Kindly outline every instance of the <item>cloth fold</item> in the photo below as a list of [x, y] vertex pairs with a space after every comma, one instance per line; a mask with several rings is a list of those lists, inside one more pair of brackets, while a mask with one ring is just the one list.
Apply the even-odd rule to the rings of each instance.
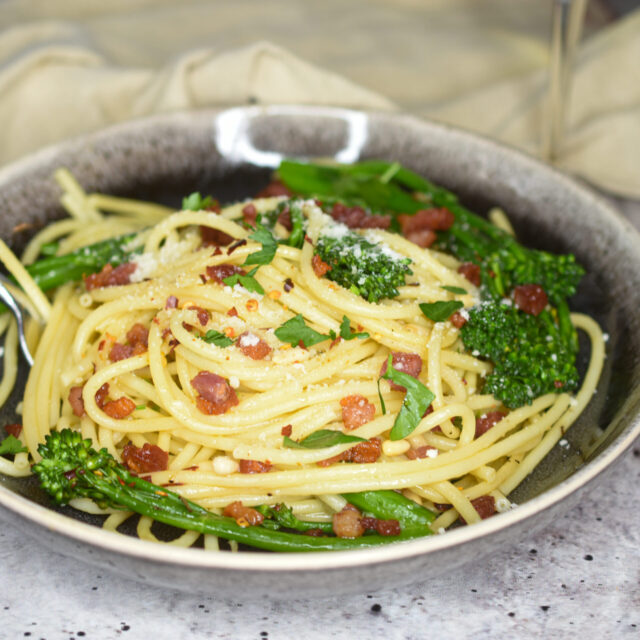
[[[133, 3], [145, 33], [127, 50], [121, 30], [128, 13], [119, 3], [114, 16], [90, 13], [94, 22], [51, 19], [47, 16], [14, 24], [0, 33], [0, 164], [51, 143], [128, 119], [168, 111], [255, 102], [329, 105], [379, 110], [406, 109], [423, 116], [470, 129], [538, 154], [546, 115], [547, 63], [542, 36], [496, 30], [492, 25], [472, 24], [463, 11], [469, 0], [432, 4], [430, 18], [415, 27], [423, 30], [430, 52], [441, 49], [442, 65], [427, 60], [430, 78], [423, 78], [419, 56], [412, 56], [413, 66], [395, 62], [404, 53], [403, 33], [379, 36], [388, 50], [372, 49], [372, 60], [366, 60], [364, 44], [347, 42], [342, 55], [351, 55], [345, 67], [352, 79], [306, 61], [283, 46], [251, 37], [254, 33], [245, 25], [247, 43], [230, 47], [204, 46], [199, 39], [192, 48], [162, 60], [156, 68], [137, 61], [146, 39], [150, 47], [160, 51], [162, 33], [153, 33], [178, 15], [174, 5], [141, 1]], [[565, 140], [558, 165], [617, 195], [640, 198], [640, 10], [591, 36], [578, 51]], [[411, 1], [397, 2], [395, 13], [381, 0], [372, 4], [371, 22], [379, 14], [380, 24], [403, 11], [415, 24], [422, 16]], [[192, 30], [198, 20], [215, 13], [215, 6], [192, 1], [185, 3], [184, 16], [190, 16]], [[313, 25], [306, 25], [301, 34], [289, 36], [294, 51], [314, 36]], [[488, 74], [481, 83], [469, 83], [464, 60]], [[362, 85], [377, 86], [371, 74], [373, 67], [385, 78], [385, 96]], [[329, 69], [339, 67], [339, 55], [328, 48], [322, 60]], [[353, 35], [374, 37], [382, 26], [371, 23]], [[482, 0], [496, 12], [505, 9], [504, 0]], [[451, 34], [473, 35], [479, 43], [449, 39]], [[535, 25], [540, 24], [539, 3], [524, 2], [536, 15]], [[445, 5], [456, 8], [455, 20], [445, 21]], [[18, 11], [11, 1], [0, 12], [0, 25], [4, 14]], [[122, 47], [119, 62], [110, 52]], [[507, 50], [510, 54], [502, 66], [498, 61]], [[417, 37], [407, 30], [406, 39]], [[226, 15], [227, 25], [235, 14]]]

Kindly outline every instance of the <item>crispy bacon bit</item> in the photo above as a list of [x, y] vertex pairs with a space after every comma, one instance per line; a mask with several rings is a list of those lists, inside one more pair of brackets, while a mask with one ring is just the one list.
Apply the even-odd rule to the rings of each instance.
[[177, 297], [173, 295], [172, 295], [167, 298], [164, 309], [173, 309], [177, 308], [179, 302]]
[[381, 438], [374, 437], [367, 441], [357, 443], [356, 445], [342, 453], [327, 459], [317, 462], [318, 466], [326, 467], [336, 462], [344, 461], [358, 463], [373, 463], [377, 461], [381, 454], [382, 450]]
[[22, 430], [22, 424], [18, 423], [13, 423], [5, 426], [5, 430], [7, 434], [12, 435], [17, 438], [20, 434]]
[[267, 461], [263, 462], [257, 460], [253, 460], [241, 459], [239, 462], [239, 472], [244, 474], [248, 474], [265, 473], [270, 471], [272, 467], [271, 463]]
[[294, 288], [294, 284], [292, 280], [290, 278], [286, 278], [284, 282], [283, 288], [285, 292], [289, 292], [290, 291]]
[[232, 317], [237, 317], [238, 315], [237, 309], [233, 305], [227, 312], [227, 316]]
[[200, 307], [192, 307], [197, 313], [197, 317], [200, 324], [203, 327], [207, 325], [210, 319], [210, 315], [207, 310]]
[[485, 433], [504, 418], [508, 414], [500, 411], [493, 411], [476, 418], [475, 437], [476, 439]]
[[312, 528], [314, 529], [309, 529], [303, 532], [304, 535], [306, 535], [314, 537], [322, 537], [324, 536], [324, 532], [322, 529], [318, 528]]
[[146, 351], [148, 344], [148, 338], [149, 332], [147, 328], [140, 323], [135, 323], [129, 330], [126, 335], [128, 342], [135, 347], [137, 345], [143, 345]]
[[471, 262], [465, 262], [459, 266], [457, 271], [467, 279], [471, 283], [477, 287], [481, 286], [481, 273], [480, 266]]
[[450, 318], [451, 323], [457, 328], [460, 329], [466, 324], [467, 320], [459, 311], [455, 311]]
[[253, 203], [248, 203], [242, 210], [243, 221], [247, 224], [253, 227], [256, 224], [257, 210]]
[[312, 258], [312, 267], [315, 274], [319, 278], [325, 275], [331, 268], [328, 264], [321, 259], [319, 255], [314, 254]]
[[546, 293], [540, 285], [536, 284], [523, 284], [515, 287], [513, 294], [515, 305], [520, 309], [526, 313], [537, 316], [544, 310], [548, 303], [548, 298]]
[[393, 536], [401, 534], [401, 527], [399, 521], [394, 519], [384, 520], [373, 517], [364, 517], [360, 520], [363, 526], [366, 530], [374, 530], [379, 534], [383, 536]]
[[243, 354], [255, 360], [261, 360], [271, 353], [272, 349], [266, 342], [254, 334], [248, 331], [246, 331], [239, 336], [236, 342], [236, 346], [241, 350]]
[[109, 392], [109, 383], [104, 383], [96, 392], [94, 397], [96, 403], [99, 408], [103, 409], [107, 397]]
[[350, 228], [371, 228], [388, 229], [391, 223], [391, 217], [387, 215], [369, 215], [362, 207], [356, 206], [350, 207], [342, 203], [335, 203], [329, 213], [333, 219], [345, 225]]
[[419, 447], [415, 449], [409, 449], [405, 454], [410, 460], [421, 459], [428, 457], [428, 451], [433, 450], [437, 451], [437, 448], [428, 445], [424, 445]]
[[133, 355], [133, 347], [129, 345], [123, 344], [117, 342], [113, 344], [113, 345], [109, 353], [109, 359], [113, 362], [117, 362], [129, 358]]
[[557, 380], [555, 381], [554, 382], [554, 387], [558, 389], [559, 389], [563, 388], [564, 384], [562, 381]]
[[232, 236], [218, 229], [212, 227], [201, 225], [200, 229], [203, 247], [214, 246], [218, 247], [229, 245], [234, 239]]
[[292, 426], [293, 425], [289, 424], [281, 428], [281, 435], [289, 437], [292, 435]]
[[196, 391], [200, 394], [196, 401], [199, 410], [208, 415], [217, 415], [225, 413], [232, 407], [239, 403], [235, 390], [230, 386], [226, 379], [218, 375], [208, 371], [201, 371], [191, 380], [191, 384]]
[[292, 192], [280, 181], [275, 180], [271, 182], [264, 188], [256, 194], [256, 198], [264, 198], [282, 196], [292, 196]]
[[456, 220], [452, 212], [445, 208], [430, 208], [419, 210], [413, 215], [409, 215], [405, 214], [398, 216], [402, 231], [405, 235], [409, 232], [421, 229], [429, 229], [433, 231], [444, 231], [449, 229]]
[[166, 470], [168, 467], [168, 453], [156, 445], [145, 443], [141, 449], [130, 443], [123, 448], [122, 455], [123, 464], [136, 474]]
[[226, 263], [205, 267], [208, 278], [222, 285], [224, 284], [223, 280], [235, 274], [245, 275], [247, 273], [238, 266]]
[[[85, 415], [85, 411], [84, 404], [82, 396], [83, 388], [82, 386], [75, 386], [70, 388], [69, 395], [69, 402], [73, 412], [77, 417], [81, 417]], [[98, 404], [98, 395], [96, 392], [96, 401]]]
[[365, 527], [363, 526], [360, 512], [352, 504], [347, 504], [341, 511], [333, 515], [332, 526], [334, 533], [341, 538], [357, 538], [363, 535], [365, 531]]
[[130, 277], [137, 268], [137, 263], [124, 263], [115, 268], [108, 262], [99, 273], [91, 274], [83, 277], [86, 289], [89, 291], [96, 288], [124, 285], [130, 283]]
[[289, 231], [291, 231], [293, 227], [292, 223], [291, 218], [290, 210], [288, 206], [286, 206], [279, 215], [277, 221], [284, 227]]
[[112, 418], [117, 419], [124, 419], [134, 411], [136, 406], [132, 400], [124, 396], [123, 396], [115, 400], [106, 402], [102, 408], [103, 411]]
[[375, 405], [370, 402], [362, 395], [355, 394], [343, 397], [340, 401], [342, 408], [342, 419], [346, 430], [352, 430], [372, 420], [375, 414]]
[[[492, 516], [496, 513], [496, 509], [495, 498], [490, 495], [484, 495], [472, 500], [471, 499], [471, 504], [477, 512], [481, 519], [486, 519]], [[463, 524], [468, 524], [461, 515], [460, 518]]]
[[[418, 354], [402, 352], [392, 352], [392, 364], [394, 368], [405, 373], [417, 379], [422, 369], [422, 360]], [[405, 387], [393, 382], [389, 381], [391, 389], [401, 391], [406, 391]], [[384, 375], [387, 371], [387, 360], [385, 359], [380, 371], [380, 376]]]
[[244, 527], [259, 525], [263, 522], [264, 516], [257, 510], [243, 505], [241, 501], [235, 501], [225, 507], [223, 513], [224, 516], [234, 518], [239, 526]]
[[247, 244], [247, 240], [245, 239], [241, 239], [236, 241], [227, 249], [227, 255], [231, 255], [236, 249]]

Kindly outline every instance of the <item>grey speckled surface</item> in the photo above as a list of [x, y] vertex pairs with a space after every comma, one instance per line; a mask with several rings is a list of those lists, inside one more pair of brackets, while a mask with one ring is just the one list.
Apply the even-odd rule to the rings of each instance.
[[[33, 640], [192, 639], [264, 640], [334, 638], [384, 638], [389, 640], [448, 639], [553, 638], [609, 639], [640, 638], [640, 440], [583, 502], [537, 535], [528, 536], [499, 553], [430, 581], [427, 573], [411, 587], [371, 593], [364, 584], [361, 595], [312, 600], [234, 602], [134, 583], [41, 548], [11, 525], [0, 528], [0, 639], [29, 638]], [[623, 214], [640, 229], [640, 203], [616, 202]]]
[[434, 581], [425, 580], [407, 588], [368, 594], [364, 584], [361, 595], [311, 601], [298, 600], [284, 603], [256, 602], [232, 602], [146, 586], [113, 576], [35, 546], [12, 526], [0, 532], [0, 637], [55, 640], [112, 639], [249, 639], [264, 640], [332, 638], [385, 638], [389, 640], [429, 638], [483, 639], [512, 638], [638, 638], [640, 632], [640, 441], [633, 452], [620, 461], [613, 473], [593, 491], [591, 496], [548, 529], [482, 561]]

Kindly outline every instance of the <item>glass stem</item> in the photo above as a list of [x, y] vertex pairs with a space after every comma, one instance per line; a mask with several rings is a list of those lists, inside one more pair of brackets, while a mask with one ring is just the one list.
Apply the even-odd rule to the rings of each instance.
[[549, 77], [548, 108], [545, 121], [545, 131], [542, 154], [546, 160], [553, 162], [557, 160], [560, 153], [564, 132], [566, 114], [570, 92], [571, 77], [576, 47], [580, 39], [587, 4], [587, 0], [554, 0], [552, 20], [551, 57]]

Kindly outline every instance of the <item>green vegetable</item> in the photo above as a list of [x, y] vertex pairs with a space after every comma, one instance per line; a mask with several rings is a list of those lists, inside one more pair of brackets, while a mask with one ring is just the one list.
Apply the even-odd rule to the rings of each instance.
[[245, 259], [244, 265], [265, 265], [270, 263], [275, 256], [277, 250], [278, 244], [270, 230], [258, 223], [256, 230], [248, 237], [251, 239], [262, 244], [262, 249], [251, 254]]
[[261, 526], [268, 528], [278, 529], [282, 528], [291, 529], [299, 531], [306, 531], [318, 529], [329, 535], [333, 533], [333, 528], [331, 523], [302, 521], [294, 515], [292, 509], [283, 503], [279, 503], [273, 506], [267, 505], [261, 505], [254, 508], [264, 515], [265, 519]]
[[306, 222], [302, 210], [301, 202], [293, 200], [288, 202], [292, 226], [291, 233], [287, 239], [281, 241], [282, 244], [301, 249], [304, 242]]
[[[575, 360], [577, 353], [577, 335], [569, 316], [567, 299], [575, 293], [584, 271], [572, 255], [558, 255], [523, 247], [510, 235], [462, 206], [454, 194], [397, 165], [373, 160], [350, 165], [327, 166], [290, 161], [284, 162], [278, 171], [281, 180], [293, 191], [306, 197], [338, 198], [348, 204], [358, 204], [377, 214], [390, 214], [395, 221], [391, 228], [399, 229], [398, 214], [412, 214], [426, 207], [443, 207], [453, 213], [455, 220], [452, 228], [438, 233], [437, 247], [452, 254], [462, 261], [477, 264], [481, 272], [480, 304], [473, 309], [461, 333], [465, 347], [493, 361], [495, 368], [482, 391], [492, 393], [508, 407], [513, 408], [529, 403], [541, 393], [570, 391], [576, 388]], [[517, 310], [502, 310], [502, 300], [511, 297], [514, 287], [525, 284], [539, 284], [547, 294], [551, 308], [536, 317]], [[492, 336], [509, 335], [518, 340], [518, 348], [513, 348]], [[442, 287], [455, 293], [462, 293], [458, 288]]]
[[[353, 332], [351, 329], [350, 322], [349, 318], [345, 315], [342, 320], [340, 327], [340, 337], [348, 341], [357, 338], [364, 339], [369, 337], [369, 333], [363, 332]], [[330, 336], [334, 339], [337, 337], [334, 331], [330, 332]]]
[[443, 285], [439, 288], [441, 288], [452, 293], [461, 295], [466, 294], [468, 293], [466, 289], [459, 287], [455, 286]]
[[254, 277], [259, 267], [256, 267], [251, 270], [245, 275], [237, 274], [237, 273], [223, 279], [225, 285], [232, 287], [239, 283], [242, 286], [248, 291], [257, 293], [264, 296], [265, 291], [258, 281]]
[[234, 341], [228, 337], [224, 333], [214, 330], [208, 330], [204, 336], [201, 336], [201, 339], [210, 344], [223, 348], [227, 347], [233, 344]]
[[[574, 329], [570, 322], [568, 306], [561, 304], [556, 311], [543, 310], [538, 317], [518, 311], [513, 305], [502, 302], [489, 301], [469, 310], [469, 321], [461, 328], [461, 336], [466, 348], [494, 363], [494, 369], [485, 381], [484, 392], [493, 394], [509, 408], [514, 408], [531, 403], [533, 399], [547, 393], [570, 392], [579, 388], [579, 377], [575, 364]], [[553, 319], [556, 312], [559, 320]]]
[[427, 387], [414, 377], [393, 367], [391, 354], [389, 354], [387, 365], [387, 371], [380, 377], [407, 388], [403, 404], [390, 433], [390, 440], [400, 440], [410, 435], [418, 425], [427, 409], [436, 397]]
[[204, 199], [199, 192], [194, 192], [188, 196], [183, 198], [182, 203], [182, 209], [185, 210], [198, 211], [203, 210], [210, 206], [214, 203], [211, 196], [206, 196]]
[[297, 442], [285, 435], [283, 439], [283, 446], [289, 448], [295, 448], [314, 449], [325, 448], [340, 444], [353, 443], [366, 441], [366, 439], [357, 436], [346, 434], [340, 431], [323, 429], [312, 433], [301, 441]]
[[428, 535], [432, 533], [429, 525], [436, 518], [436, 514], [415, 502], [392, 490], [379, 490], [342, 494], [346, 500], [366, 515], [372, 515], [380, 519], [392, 519], [399, 520], [403, 533], [412, 530], [416, 530]]
[[80, 433], [66, 429], [51, 432], [37, 450], [43, 458], [32, 467], [42, 486], [57, 504], [66, 504], [76, 497], [88, 497], [101, 506], [128, 510], [176, 527], [237, 541], [253, 547], [277, 551], [322, 551], [356, 549], [410, 539], [424, 535], [429, 532], [411, 529], [397, 536], [366, 535], [356, 539], [329, 537], [315, 537], [269, 529], [263, 526], [242, 527], [233, 519], [212, 513], [166, 488], [155, 485], [129, 473], [127, 469], [118, 463], [104, 447], [99, 452], [92, 448], [90, 439], [83, 440]]
[[432, 303], [420, 303], [419, 306], [425, 316], [435, 322], [445, 322], [456, 311], [464, 306], [462, 302], [458, 301], [439, 301]]
[[89, 245], [60, 256], [52, 256], [43, 258], [26, 267], [27, 270], [41, 290], [46, 291], [71, 281], [81, 280], [83, 276], [98, 272], [108, 263], [115, 267], [129, 260], [142, 251], [142, 246], [133, 246], [137, 234], [128, 234]]
[[28, 450], [22, 443], [20, 440], [13, 435], [9, 435], [0, 442], [0, 455], [14, 455], [23, 452], [27, 452]]
[[291, 344], [295, 348], [301, 341], [307, 348], [328, 339], [330, 336], [322, 334], [307, 326], [301, 313], [295, 316], [284, 323], [274, 332], [280, 341]]
[[398, 287], [405, 285], [405, 276], [413, 274], [409, 266], [412, 260], [397, 256], [379, 244], [375, 244], [358, 234], [345, 228], [345, 232], [340, 234], [320, 234], [314, 252], [331, 268], [324, 276], [372, 303], [378, 303], [383, 299], [395, 298], [399, 294]]

